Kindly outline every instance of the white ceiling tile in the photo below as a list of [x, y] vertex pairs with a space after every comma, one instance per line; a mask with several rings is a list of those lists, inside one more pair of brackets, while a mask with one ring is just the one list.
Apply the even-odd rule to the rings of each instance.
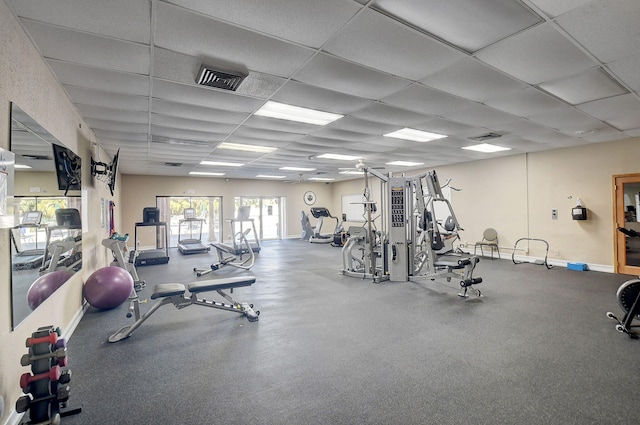
[[627, 57], [634, 52], [640, 52], [640, 32], [638, 28], [640, 20], [640, 3], [636, 0], [617, 0], [613, 3], [608, 0], [595, 0], [579, 8], [570, 11], [556, 19], [556, 23], [604, 63]]
[[640, 91], [640, 72], [637, 71], [640, 69], [640, 53], [614, 62], [609, 63], [607, 66], [611, 72], [617, 76], [621, 81], [634, 91]]
[[431, 117], [426, 115], [408, 111], [379, 103], [375, 103], [351, 114], [352, 116], [371, 121], [403, 126], [412, 126], [429, 120]]
[[535, 27], [500, 42], [477, 53], [476, 57], [486, 63], [530, 84], [538, 84], [542, 82], [567, 76], [593, 67], [597, 64], [570, 41], [558, 32], [552, 25], [547, 23]]
[[117, 121], [113, 121], [96, 118], [91, 118], [87, 117], [86, 120], [87, 123], [97, 134], [98, 130], [113, 132], [110, 134], [117, 134], [114, 132], [120, 132], [126, 135], [127, 133], [142, 134], [146, 134], [148, 131], [148, 123], [128, 123]]
[[626, 130], [625, 133], [626, 134], [632, 137], [640, 137], [640, 126], [639, 128], [631, 130]]
[[366, 9], [355, 19], [344, 28], [324, 47], [325, 51], [340, 57], [380, 70], [412, 80], [418, 80], [428, 75], [438, 71], [462, 59], [466, 56], [461, 52], [448, 46], [443, 43], [407, 27], [399, 22], [372, 10]]
[[410, 84], [409, 81], [377, 71], [325, 54], [320, 53], [311, 60], [299, 71], [292, 77], [296, 80], [312, 85], [335, 91], [346, 93], [355, 96], [371, 99], [379, 99], [397, 91]]
[[583, 140], [593, 143], [599, 143], [609, 141], [621, 140], [629, 138], [630, 136], [621, 131], [611, 128], [605, 128], [594, 133], [579, 137]]
[[468, 59], [458, 62], [437, 73], [430, 76], [420, 81], [424, 85], [459, 96], [460, 97], [480, 102], [490, 98], [525, 88], [525, 84], [501, 73], [489, 67], [473, 58]]
[[415, 127], [416, 129], [434, 132], [439, 134], [443, 134], [451, 136], [462, 137], [462, 138], [472, 136], [483, 134], [489, 131], [487, 128], [455, 122], [440, 118], [436, 118], [416, 126]]
[[554, 109], [561, 109], [567, 105], [559, 100], [552, 97], [533, 87], [528, 88], [490, 99], [484, 102], [487, 105], [518, 116], [524, 117], [547, 111]]
[[594, 68], [579, 74], [540, 84], [540, 88], [574, 105], [608, 97], [615, 96], [628, 92], [616, 82], [608, 75], [599, 68]]
[[319, 128], [317, 125], [302, 123], [280, 119], [271, 118], [253, 115], [245, 123], [247, 127], [258, 129], [270, 130], [282, 132], [302, 134], [306, 134]]
[[233, 124], [238, 125], [250, 116], [245, 113], [236, 112], [204, 107], [178, 103], [155, 99], [152, 103], [151, 111], [158, 114], [175, 116], [194, 120], [209, 121], [215, 123]]
[[243, 126], [234, 132], [234, 136], [265, 140], [266, 141], [291, 141], [299, 139], [301, 137], [301, 133], [294, 133], [275, 130], [271, 130], [260, 128], [252, 128], [247, 126]]
[[77, 108], [84, 118], [91, 118], [116, 122], [119, 121], [129, 123], [135, 123], [148, 124], [149, 120], [149, 115], [147, 111], [135, 111], [118, 108], [108, 108], [100, 106], [80, 104], [76, 104]]
[[473, 105], [471, 101], [416, 83], [411, 85], [400, 90], [399, 91], [381, 99], [382, 102], [395, 106], [426, 114], [439, 115], [445, 112], [449, 112], [469, 107]]
[[541, 18], [518, 2], [511, 0], [424, 0], [420, 1], [406, 0], [375, 0], [374, 6], [399, 19], [438, 37], [469, 52], [474, 52], [540, 22]]
[[226, 135], [234, 130], [238, 126], [234, 124], [223, 124], [219, 122], [205, 121], [174, 116], [170, 116], [154, 113], [151, 117], [151, 124], [176, 129], [194, 130], [203, 132], [207, 132]]
[[111, 141], [132, 142], [142, 142], [146, 143], [148, 140], [148, 127], [144, 129], [144, 132], [137, 132], [139, 133], [122, 131], [108, 129], [92, 128], [92, 129], [101, 142], [104, 141]]
[[599, 100], [579, 105], [578, 108], [588, 114], [600, 120], [604, 121], [618, 129], [625, 131], [640, 127], [640, 100], [637, 95], [631, 94], [623, 95]]
[[42, 54], [47, 58], [136, 74], [149, 75], [150, 67], [150, 47], [145, 45], [89, 34], [82, 34], [77, 31], [26, 20], [23, 24], [39, 47]]
[[555, 17], [560, 15], [572, 9], [576, 8], [592, 1], [593, 0], [528, 0], [533, 4], [542, 10], [546, 14], [550, 17]]
[[272, 96], [271, 100], [292, 105], [315, 109], [340, 114], [347, 114], [355, 110], [361, 109], [372, 102], [371, 100], [334, 91], [324, 89], [293, 81], [288, 81]]
[[181, 52], [194, 57], [231, 60], [249, 70], [288, 77], [306, 61], [311, 57], [313, 51], [309, 49], [298, 46], [266, 36], [194, 13], [165, 3], [158, 3], [154, 41], [156, 46], [167, 49]]
[[230, 111], [250, 113], [256, 110], [264, 101], [259, 99], [238, 95], [231, 92], [205, 87], [192, 86], [154, 79], [153, 82], [153, 97], [156, 98], [180, 103], [197, 105]]
[[183, 141], [199, 141], [213, 143], [221, 141], [225, 135], [216, 133], [184, 129], [171, 128], [158, 125], [151, 125], [151, 133], [154, 140], [158, 137]]
[[115, 71], [94, 68], [81, 65], [49, 60], [48, 63], [60, 82], [64, 85], [98, 90], [108, 92], [119, 93], [131, 95], [140, 95], [144, 96], [149, 94], [149, 78], [144, 76], [124, 73]]
[[578, 131], [589, 131], [602, 126], [602, 123], [589, 117], [575, 108], [567, 107], [566, 108], [534, 115], [528, 117], [530, 120], [560, 131], [570, 134], [572, 134]]
[[106, 2], [91, 2], [72, 0], [58, 0], [54, 2], [37, 0], [6, 0], [6, 2], [18, 16], [38, 21], [47, 22], [57, 25], [96, 34], [148, 44], [150, 39], [150, 29], [151, 7], [149, 1], [110, 0]]
[[351, 116], [346, 116], [326, 126], [326, 128], [336, 129], [360, 133], [368, 135], [379, 135], [388, 133], [394, 131], [397, 127], [397, 125], [368, 120]]
[[137, 111], [148, 111], [148, 97], [142, 96], [132, 96], [124, 94], [101, 92], [94, 90], [77, 87], [67, 86], [66, 90], [76, 104], [80, 104], [100, 106], [110, 108], [116, 108]]
[[245, 27], [249, 27], [261, 32], [308, 46], [315, 47], [320, 47], [361, 8], [353, 3], [339, 0], [324, 0], [320, 2], [315, 0], [273, 0], [266, 2], [262, 0], [243, 0], [242, 7], [231, 7], [227, 0], [173, 0], [172, 3]]
[[482, 105], [476, 105], [472, 107], [457, 111], [450, 112], [443, 114], [444, 118], [464, 124], [474, 126], [478, 126], [490, 128], [513, 121], [516, 116]]

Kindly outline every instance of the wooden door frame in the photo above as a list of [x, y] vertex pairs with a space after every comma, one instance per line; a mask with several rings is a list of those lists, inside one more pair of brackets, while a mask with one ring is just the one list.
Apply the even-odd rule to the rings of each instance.
[[612, 175], [613, 193], [613, 215], [614, 219], [613, 223], [614, 257], [614, 272], [633, 275], [640, 275], [640, 267], [636, 266], [627, 266], [625, 257], [626, 249], [626, 236], [617, 231], [618, 227], [625, 227], [625, 221], [624, 194], [623, 185], [626, 183], [640, 183], [640, 173]]

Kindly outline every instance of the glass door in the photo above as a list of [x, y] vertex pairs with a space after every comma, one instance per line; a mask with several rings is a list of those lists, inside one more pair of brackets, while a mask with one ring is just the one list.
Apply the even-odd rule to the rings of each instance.
[[190, 208], [194, 209], [196, 218], [202, 219], [202, 229], [201, 242], [207, 245], [213, 242], [217, 242], [221, 240], [221, 209], [222, 197], [163, 197], [159, 196], [156, 201], [157, 205], [160, 210], [161, 217], [169, 223], [169, 247], [177, 247], [179, 235], [184, 238], [200, 237], [200, 230], [183, 225], [180, 229], [180, 220], [184, 220], [184, 213], [185, 209]]
[[[615, 258], [614, 271], [617, 273], [640, 275], [640, 232], [640, 221], [639, 217], [640, 209], [640, 174], [634, 174], [632, 175], [626, 175], [614, 176], [614, 202], [615, 224], [614, 234]], [[621, 228], [627, 229], [624, 234], [616, 229]]]
[[284, 223], [284, 197], [243, 197], [234, 197], [234, 206], [236, 211], [241, 206], [251, 206], [250, 218], [254, 220], [258, 239], [261, 240], [274, 240], [281, 239], [284, 232], [282, 223]]

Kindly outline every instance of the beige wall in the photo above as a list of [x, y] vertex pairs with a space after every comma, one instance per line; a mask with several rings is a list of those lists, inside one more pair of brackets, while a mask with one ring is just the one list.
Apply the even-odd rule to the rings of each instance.
[[[105, 265], [106, 255], [99, 245], [104, 233], [100, 227], [99, 200], [111, 195], [104, 184], [93, 184], [88, 167], [84, 167], [82, 177], [89, 207], [89, 232], [83, 235], [83, 269], [58, 290], [13, 331], [11, 320], [11, 262], [9, 248], [9, 231], [5, 229], [0, 230], [0, 237], [4, 242], [0, 244], [0, 341], [0, 371], [0, 397], [4, 399], [5, 411], [0, 418], [0, 422], [4, 423], [21, 393], [19, 386], [19, 376], [29, 370], [20, 366], [20, 357], [26, 352], [25, 341], [38, 327], [52, 325], [60, 326], [64, 332], [69, 331], [82, 311], [82, 289], [83, 279], [96, 269]], [[10, 102], [14, 102], [58, 139], [81, 156], [83, 164], [89, 164], [92, 141], [92, 136], [61, 88], [57, 83], [4, 2], [0, 2], [0, 147], [9, 149], [10, 115]], [[37, 186], [48, 187], [50, 182], [42, 181]], [[16, 186], [22, 188], [20, 180]]]
[[[317, 194], [315, 206], [327, 206], [332, 212], [332, 185], [321, 183], [305, 183], [293, 184], [280, 181], [246, 180], [229, 180], [221, 178], [185, 177], [175, 177], [123, 175], [118, 184], [124, 201], [120, 206], [123, 218], [122, 230], [116, 229], [120, 233], [134, 234], [135, 223], [142, 221], [142, 212], [144, 207], [156, 206], [156, 196], [221, 196], [223, 200], [223, 219], [229, 219], [235, 217], [234, 205], [234, 196], [277, 196], [286, 198], [286, 237], [299, 237], [301, 233], [300, 212], [303, 210], [309, 214], [310, 207], [304, 203], [303, 198], [304, 193], [310, 190]], [[230, 230], [226, 224], [223, 227], [223, 238], [229, 236]]]

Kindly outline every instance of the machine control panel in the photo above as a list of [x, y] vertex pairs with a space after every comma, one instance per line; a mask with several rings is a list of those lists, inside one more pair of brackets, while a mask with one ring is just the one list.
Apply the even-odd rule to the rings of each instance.
[[405, 227], [405, 202], [404, 198], [405, 194], [404, 186], [391, 186], [391, 227]]

